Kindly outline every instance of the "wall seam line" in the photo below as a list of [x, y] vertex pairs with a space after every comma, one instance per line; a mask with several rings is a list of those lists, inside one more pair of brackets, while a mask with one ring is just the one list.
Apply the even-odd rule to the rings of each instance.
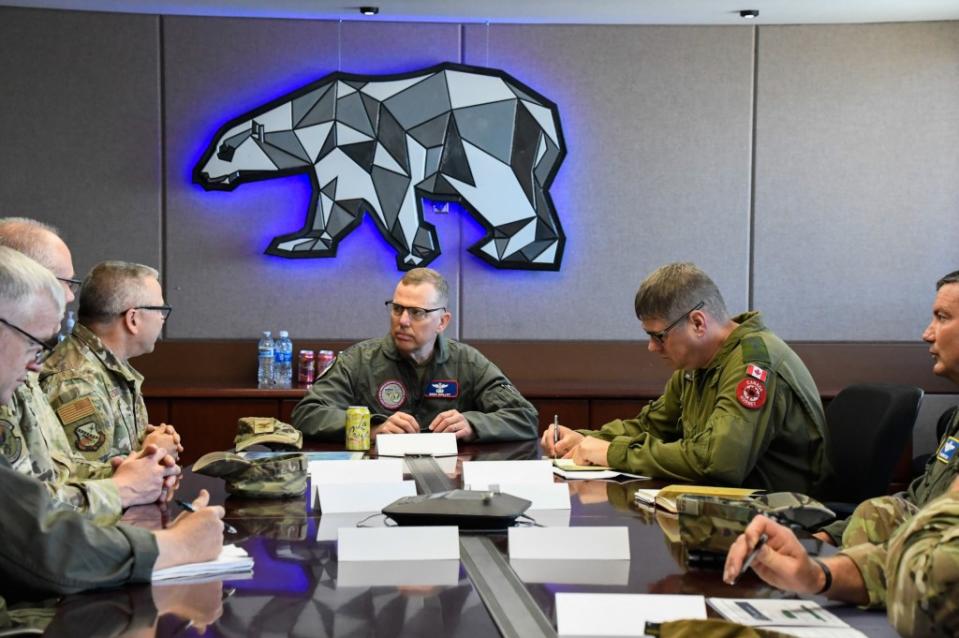
[[755, 298], [755, 235], [756, 213], [755, 205], [756, 187], [757, 113], [758, 91], [758, 69], [759, 25], [754, 25], [753, 30], [752, 62], [751, 111], [750, 117], [751, 123], [749, 168], [750, 166], [749, 183], [748, 231], [747, 299], [747, 309], [754, 310]]

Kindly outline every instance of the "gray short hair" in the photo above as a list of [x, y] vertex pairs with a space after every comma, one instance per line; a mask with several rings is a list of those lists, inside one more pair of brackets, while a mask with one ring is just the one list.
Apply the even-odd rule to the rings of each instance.
[[944, 276], [936, 282], [936, 288], [937, 292], [943, 286], [948, 284], [959, 283], [959, 270], [950, 273]]
[[121, 261], [105, 261], [96, 265], [85, 278], [79, 294], [78, 319], [84, 325], [95, 323], [107, 323], [128, 309], [144, 303], [142, 280], [148, 278], [160, 279], [157, 269], [141, 264]]
[[7, 307], [22, 307], [30, 303], [35, 296], [46, 294], [55, 305], [58, 316], [62, 316], [65, 308], [65, 294], [63, 288], [50, 270], [17, 250], [4, 246], [0, 246], [0, 305]]
[[726, 321], [729, 317], [723, 297], [715, 284], [707, 274], [691, 262], [678, 262], [662, 266], [649, 275], [642, 283], [635, 296], [634, 305], [636, 316], [641, 320], [651, 319], [674, 320], [702, 302], [704, 312], [719, 321]]
[[6, 217], [0, 219], [0, 246], [5, 246], [21, 252], [41, 264], [46, 265], [53, 262], [49, 243], [43, 235], [48, 234], [60, 237], [58, 229], [48, 224], [33, 219], [22, 217]]
[[405, 274], [400, 281], [400, 283], [408, 286], [413, 286], [428, 283], [434, 286], [438, 295], [438, 302], [445, 306], [449, 303], [449, 287], [447, 282], [443, 276], [436, 270], [429, 268], [422, 267], [412, 269]]

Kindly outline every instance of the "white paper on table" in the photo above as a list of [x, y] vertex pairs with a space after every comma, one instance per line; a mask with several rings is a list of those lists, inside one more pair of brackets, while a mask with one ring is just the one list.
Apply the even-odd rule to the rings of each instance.
[[626, 586], [629, 580], [630, 560], [595, 561], [591, 560], [519, 559], [510, 559], [510, 565], [519, 577], [527, 583], [579, 584]]
[[775, 627], [777, 631], [786, 627], [839, 628], [851, 628], [847, 623], [815, 602], [801, 599], [742, 599], [710, 598], [708, 603], [725, 618], [740, 624], [750, 626]]
[[416, 495], [415, 481], [400, 481], [402, 482], [378, 483], [339, 484], [335, 483], [317, 485], [315, 489], [320, 503], [320, 509], [323, 514], [354, 512], [377, 512], [387, 505], [402, 497]]
[[[531, 501], [530, 510], [568, 510], [571, 508], [569, 484], [551, 482], [547, 483], [499, 483], [498, 488], [501, 493], [508, 494]], [[474, 487], [470, 489], [479, 489]]]
[[339, 528], [355, 528], [362, 520], [364, 527], [370, 528], [385, 527], [387, 518], [377, 511], [375, 512], [341, 513], [337, 514], [325, 514], [320, 517], [316, 541], [337, 541]]
[[336, 460], [309, 462], [309, 468], [311, 483], [314, 487], [321, 484], [364, 483], [386, 483], [403, 481], [403, 463], [396, 459], [376, 459], [374, 460]]
[[337, 570], [336, 587], [411, 586], [454, 586], [458, 584], [460, 560], [449, 560], [413, 561], [351, 561], [339, 562]]
[[578, 527], [551, 527], [547, 528], [527, 527], [509, 527], [508, 532], [509, 559], [543, 559], [566, 560], [570, 555], [570, 549], [575, 548], [576, 558], [582, 560], [630, 560], [630, 553], [628, 528], [624, 526], [608, 527], [588, 526]]
[[241, 572], [247, 572], [253, 569], [254, 561], [244, 549], [235, 545], [229, 544], [223, 546], [217, 558], [212, 560], [185, 564], [154, 570], [151, 577], [153, 582], [175, 579], [184, 579], [202, 577], [214, 575], [225, 575]]
[[349, 561], [441, 560], [460, 559], [458, 526], [402, 526], [400, 527], [366, 528], [340, 528], [338, 532], [338, 562]]
[[513, 484], [524, 483], [553, 484], [552, 465], [551, 460], [504, 460], [502, 461], [467, 461], [463, 463], [463, 484], [465, 489], [480, 490], [486, 490], [491, 485], [507, 483]]
[[580, 471], [565, 471], [557, 467], [553, 467], [551, 472], [567, 480], [585, 480], [590, 479], [594, 480], [611, 479], [618, 477], [621, 473], [614, 470]]
[[377, 456], [401, 457], [410, 454], [419, 454], [437, 456], [455, 456], [457, 452], [456, 434], [443, 432], [441, 433], [385, 434], [381, 434], [376, 437], [376, 446]]
[[704, 597], [700, 595], [611, 594], [593, 593], [557, 593], [555, 598], [558, 632], [560, 636], [639, 636], [647, 621], [660, 622], [682, 619], [703, 619], [707, 617]]

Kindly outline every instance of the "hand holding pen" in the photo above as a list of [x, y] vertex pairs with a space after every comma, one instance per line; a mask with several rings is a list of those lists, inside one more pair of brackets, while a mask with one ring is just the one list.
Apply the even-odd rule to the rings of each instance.
[[553, 457], [556, 458], [558, 457], [557, 446], [559, 442], [559, 429], [558, 414], [554, 414], [553, 425], [553, 434], [552, 438], [553, 446]]
[[[175, 501], [183, 510], [193, 513], [197, 511], [193, 506], [193, 505], [177, 498]], [[231, 534], [237, 534], [237, 530], [233, 526], [228, 523], [224, 522], [224, 532]]]

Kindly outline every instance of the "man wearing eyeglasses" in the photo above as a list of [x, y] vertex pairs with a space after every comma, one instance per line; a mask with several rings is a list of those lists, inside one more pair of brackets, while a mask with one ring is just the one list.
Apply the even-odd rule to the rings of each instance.
[[[102, 525], [115, 521], [126, 507], [158, 500], [164, 486], [170, 487], [175, 483], [178, 470], [173, 459], [164, 453], [153, 460], [154, 451], [109, 463], [86, 460], [71, 448], [60, 422], [47, 401], [36, 374], [56, 342], [55, 333], [47, 343], [7, 318], [0, 317], [4, 329], [17, 333], [31, 345], [35, 356], [29, 371], [8, 400], [0, 405], [0, 453], [16, 471], [36, 478], [44, 483], [56, 506], [79, 512]], [[0, 245], [11, 248], [33, 259], [53, 273], [66, 300], [73, 300], [73, 266], [70, 251], [53, 227], [34, 220], [23, 218], [2, 218], [0, 222]]]
[[144, 377], [128, 363], [130, 359], [152, 351], [171, 309], [164, 301], [157, 270], [143, 265], [117, 261], [107, 261], [96, 265], [84, 281], [81, 289], [77, 323], [71, 335], [59, 344], [46, 362], [40, 375], [40, 382], [60, 420], [74, 449], [88, 459], [102, 461], [129, 454], [151, 443], [163, 448], [175, 459], [182, 448], [173, 426], [164, 425], [148, 433], [147, 413], [141, 390]]
[[730, 317], [718, 288], [706, 274], [691, 263], [674, 263], [659, 268], [642, 283], [635, 299], [635, 312], [649, 338], [648, 350], [659, 355], [675, 369], [662, 396], [645, 407], [634, 419], [612, 421], [597, 431], [560, 427], [560, 438], [554, 449], [552, 425], [542, 439], [543, 448], [585, 464], [608, 465], [625, 471], [687, 483], [722, 485], [817, 494], [828, 471], [825, 449], [825, 419], [817, 387], [802, 361], [786, 344], [765, 327], [757, 311]]
[[329, 370], [318, 380], [293, 412], [293, 424], [306, 434], [331, 439], [341, 439], [344, 435], [346, 408], [351, 405], [368, 406], [372, 415], [372, 436], [382, 433], [448, 432], [465, 441], [496, 441], [533, 439], [536, 435], [537, 411], [515, 388], [499, 369], [474, 348], [446, 338], [443, 333], [452, 318], [448, 308], [448, 284], [438, 272], [427, 267], [408, 271], [396, 287], [392, 299], [385, 302], [391, 321], [389, 334], [383, 338], [364, 341], [343, 352]]

